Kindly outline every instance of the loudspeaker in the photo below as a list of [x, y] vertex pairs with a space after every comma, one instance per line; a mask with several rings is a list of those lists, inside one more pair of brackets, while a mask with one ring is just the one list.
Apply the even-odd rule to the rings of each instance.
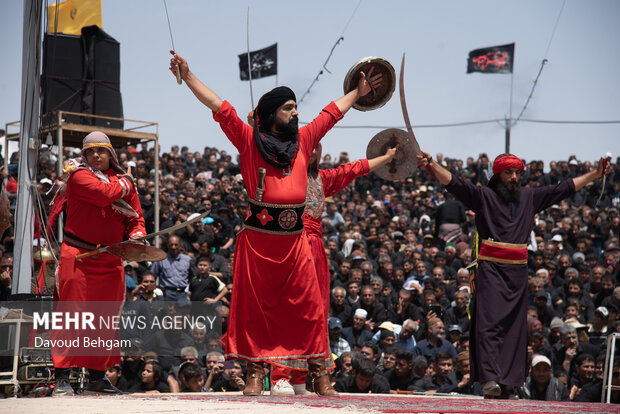
[[[84, 52], [84, 59], [86, 83], [82, 104], [85, 112], [97, 115], [123, 118], [122, 100], [120, 90], [120, 43], [96, 26], [90, 26], [82, 29], [82, 44]], [[106, 119], [92, 118], [94, 125], [115, 128], [123, 128], [123, 121], [114, 121]]]
[[[41, 86], [43, 94], [42, 103], [43, 126], [57, 121], [50, 118], [52, 112], [60, 110], [82, 113], [82, 97], [84, 90], [82, 48], [82, 40], [80, 36], [45, 33], [43, 44], [43, 73], [41, 79]], [[67, 122], [76, 123], [83, 123], [81, 117], [73, 116], [67, 116]]]
[[[82, 35], [78, 36], [50, 33], [46, 33], [44, 38], [42, 86], [43, 95], [42, 104], [42, 115], [61, 110], [88, 114], [123, 118], [122, 100], [120, 89], [120, 43], [96, 26], [82, 27]], [[66, 116], [67, 122], [116, 128], [123, 128], [123, 122], [89, 117]], [[43, 126], [53, 122], [49, 116], [43, 117]]]

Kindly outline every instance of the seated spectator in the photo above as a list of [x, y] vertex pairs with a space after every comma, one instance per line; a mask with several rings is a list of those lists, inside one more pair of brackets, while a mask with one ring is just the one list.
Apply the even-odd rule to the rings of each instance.
[[352, 352], [343, 352], [340, 357], [335, 360], [336, 366], [336, 371], [332, 379], [334, 380], [351, 375], [352, 375]]
[[456, 370], [456, 374], [458, 381], [457, 393], [462, 394], [476, 395], [483, 396], [481, 383], [477, 382], [470, 383], [470, 356], [468, 351], [462, 351], [457, 355]]
[[217, 383], [222, 375], [224, 368], [225, 356], [221, 353], [216, 351], [212, 351], [207, 354], [206, 359], [207, 378], [205, 383], [205, 387], [211, 391], [213, 391], [212, 384]]
[[380, 356], [380, 350], [378, 345], [373, 341], [368, 341], [361, 347], [360, 353], [373, 362], [377, 367]]
[[586, 353], [582, 353], [575, 358], [575, 364], [576, 370], [572, 377], [569, 379], [570, 399], [573, 400], [583, 387], [593, 381], [595, 368], [595, 360], [593, 356]]
[[328, 332], [330, 351], [334, 354], [339, 357], [343, 352], [350, 352], [351, 350], [349, 344], [345, 339], [341, 337], [342, 329], [342, 323], [340, 319], [335, 317], [331, 317], [328, 321]]
[[[588, 384], [584, 385], [572, 401], [579, 402], [589, 402], [600, 403], [602, 399], [602, 380], [596, 379]], [[620, 358], [616, 357], [613, 363], [613, 370], [611, 384], [617, 387], [620, 386]], [[620, 403], [620, 391], [616, 389], [611, 391], [610, 402], [616, 404]], [[606, 398], [603, 402], [607, 402]]]
[[447, 393], [456, 392], [458, 388], [459, 382], [454, 371], [454, 361], [451, 354], [444, 352], [437, 352], [434, 359], [435, 374], [418, 380], [414, 384], [410, 389], [418, 391], [422, 391], [428, 393]]
[[390, 393], [397, 393], [397, 391], [404, 391], [409, 389], [419, 377], [415, 374], [413, 367], [413, 356], [410, 351], [398, 350], [396, 353], [396, 360], [393, 368], [384, 374], [390, 385]]
[[150, 361], [152, 362], [146, 362], [142, 374], [141, 382], [132, 387], [129, 391], [133, 393], [149, 393], [151, 394], [166, 393], [170, 392], [170, 388], [166, 383], [164, 376], [164, 372], [160, 364]]
[[596, 308], [592, 319], [592, 323], [589, 327], [587, 332], [590, 343], [602, 349], [602, 348], [606, 347], [607, 339], [607, 321], [609, 314], [609, 312], [606, 307], [602, 306]]
[[430, 319], [428, 322], [427, 338], [418, 342], [414, 350], [414, 356], [422, 355], [426, 357], [428, 361], [434, 360], [437, 353], [440, 352], [446, 352], [450, 354], [454, 360], [456, 360], [457, 354], [456, 350], [452, 344], [445, 339], [444, 328], [443, 322], [439, 318], [435, 317]]
[[372, 332], [366, 328], [366, 322], [367, 312], [363, 309], [356, 309], [353, 316], [353, 323], [351, 327], [343, 327], [341, 335], [349, 344], [351, 349], [361, 348], [364, 343], [372, 339]]
[[547, 401], [567, 401], [570, 397], [565, 385], [552, 375], [551, 362], [545, 355], [535, 355], [532, 360], [530, 373], [526, 379], [525, 384], [517, 389], [518, 398], [525, 399]]
[[576, 372], [576, 357], [584, 353], [594, 356], [598, 356], [599, 352], [598, 348], [591, 344], [584, 342], [580, 342], [578, 337], [576, 328], [571, 325], [565, 325], [560, 328], [560, 333], [561, 337], [560, 341], [553, 346], [553, 368], [554, 372], [558, 372], [562, 370], [566, 372], [571, 376]]
[[189, 281], [190, 298], [192, 301], [201, 302], [211, 305], [218, 304], [225, 296], [228, 292], [226, 285], [215, 275], [210, 273], [211, 263], [208, 257], [199, 257], [197, 260], [197, 265], [198, 273]]
[[218, 376], [215, 380], [211, 382], [211, 389], [215, 392], [219, 392], [242, 391], [245, 387], [244, 372], [245, 364], [240, 360], [229, 360], [224, 362], [224, 369], [222, 374]]
[[354, 360], [353, 369], [353, 374], [349, 376], [338, 379], [334, 387], [336, 391], [346, 393], [363, 393], [382, 394], [389, 393], [390, 387], [386, 379], [381, 375], [375, 375], [376, 370], [374, 362], [364, 358]]
[[128, 391], [128, 384], [126, 380], [122, 375], [121, 365], [116, 365], [106, 369], [106, 376], [112, 385], [122, 391]]
[[204, 387], [205, 379], [203, 371], [196, 363], [185, 362], [182, 363], [178, 373], [178, 378], [181, 385], [180, 392], [206, 392], [209, 390]]
[[402, 349], [407, 350], [413, 352], [416, 345], [416, 341], [414, 336], [419, 328], [419, 323], [411, 319], [406, 319], [403, 323], [402, 327], [398, 335], [397, 340], [395, 345]]
[[378, 371], [384, 374], [390, 370], [394, 368], [396, 361], [396, 355], [399, 350], [398, 346], [391, 346], [386, 348], [384, 352], [382, 357], [381, 362], [378, 367]]

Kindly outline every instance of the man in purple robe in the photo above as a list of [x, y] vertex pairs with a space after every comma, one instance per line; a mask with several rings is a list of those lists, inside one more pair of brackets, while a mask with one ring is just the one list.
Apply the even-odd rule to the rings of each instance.
[[417, 156], [419, 168], [424, 168], [438, 179], [454, 197], [464, 203], [466, 207], [476, 213], [475, 219], [480, 241], [477, 272], [475, 278], [475, 298], [472, 305], [472, 321], [470, 330], [471, 380], [482, 383], [484, 398], [495, 398], [508, 395], [507, 388], [522, 386], [526, 378], [527, 354], [527, 332], [526, 319], [528, 286], [527, 271], [527, 242], [534, 225], [534, 215], [567, 197], [594, 180], [612, 171], [609, 164], [601, 157], [597, 169], [575, 178], [568, 179], [555, 185], [535, 188], [520, 186], [520, 177], [524, 170], [524, 162], [512, 154], [501, 154], [494, 160], [493, 175], [487, 186], [476, 186], [451, 173], [433, 160], [429, 153], [423, 152]]

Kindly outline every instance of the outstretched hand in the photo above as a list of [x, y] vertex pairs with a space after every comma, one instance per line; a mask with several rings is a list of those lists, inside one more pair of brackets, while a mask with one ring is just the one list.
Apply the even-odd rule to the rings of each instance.
[[602, 177], [611, 173], [612, 171], [611, 165], [610, 162], [610, 157], [605, 158], [601, 157], [598, 164], [597, 173], [598, 177]]
[[392, 161], [396, 155], [400, 147], [398, 144], [396, 147], [390, 148], [386, 151], [387, 161], [388, 163]]
[[379, 87], [382, 82], [382, 74], [380, 73], [373, 76], [374, 66], [372, 66], [367, 74], [360, 72], [361, 76], [357, 88], [359, 97], [364, 96]]
[[421, 154], [416, 156], [417, 162], [417, 166], [420, 170], [429, 166], [432, 160], [432, 156], [428, 153], [420, 150]]
[[170, 61], [170, 70], [176, 78], [177, 70], [180, 70], [181, 79], [185, 80], [187, 75], [189, 72], [189, 67], [187, 61], [173, 51], [171, 50], [170, 52], [173, 56]]

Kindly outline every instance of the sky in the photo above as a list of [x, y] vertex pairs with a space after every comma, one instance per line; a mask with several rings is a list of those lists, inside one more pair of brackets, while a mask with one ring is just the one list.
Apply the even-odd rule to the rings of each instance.
[[[166, 0], [177, 53], [187, 59], [191, 70], [221, 97], [233, 103], [243, 120], [251, 107], [248, 81], [240, 81], [237, 55], [247, 50], [247, 10], [250, 5], [250, 50], [256, 50], [278, 42], [278, 84], [292, 87], [299, 100], [318, 74], [339, 36], [345, 37], [334, 50], [325, 70], [298, 108], [300, 121], [309, 122], [325, 105], [343, 95], [343, 80], [349, 68], [366, 56], [378, 56], [390, 62], [399, 74], [402, 55], [406, 53], [405, 88], [409, 117], [422, 150], [462, 160], [485, 152], [492, 158], [505, 151], [504, 117], [518, 117], [529, 95], [544, 58], [548, 60], [521, 120], [512, 127], [510, 151], [525, 159], [566, 160], [572, 153], [580, 160], [596, 160], [608, 150], [616, 158], [620, 151], [620, 0], [513, 0], [429, 1], [411, 0], [372, 2], [367, 0], [259, 1]], [[173, 144], [186, 145], [194, 152], [209, 146], [237, 153], [210, 114], [185, 85], [178, 86], [168, 68], [171, 45], [163, 0], [103, 0], [103, 29], [121, 43], [121, 89], [125, 118], [158, 122], [161, 151], [168, 151]], [[19, 0], [1, 0], [0, 5], [0, 51], [4, 61], [0, 71], [0, 125], [18, 120], [20, 112], [23, 2]], [[337, 126], [363, 126], [367, 128], [334, 128], [323, 140], [323, 151], [334, 156], [346, 150], [352, 159], [365, 157], [368, 141], [385, 127], [405, 127], [397, 88], [391, 100], [382, 108], [365, 113], [352, 109]], [[467, 53], [473, 49], [515, 42], [514, 74], [466, 74]], [[276, 76], [253, 81], [254, 103], [264, 93], [276, 86]], [[563, 121], [618, 121], [611, 124], [539, 123], [524, 120]], [[423, 127], [488, 120], [498, 122], [454, 127]]]

